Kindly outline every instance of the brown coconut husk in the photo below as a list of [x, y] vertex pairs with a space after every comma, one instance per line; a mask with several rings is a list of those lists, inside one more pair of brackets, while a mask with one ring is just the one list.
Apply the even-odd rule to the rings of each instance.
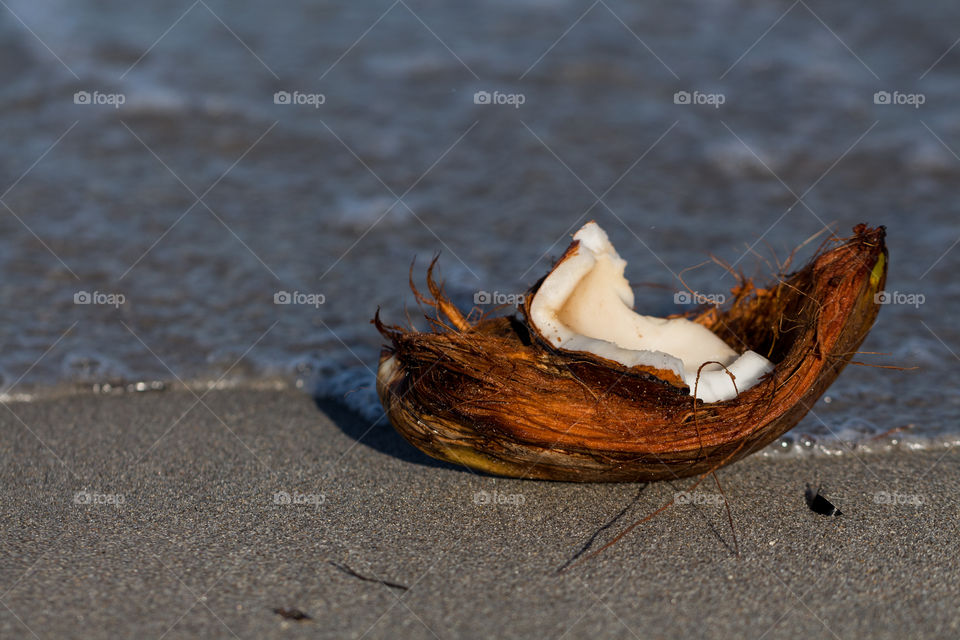
[[874, 296], [884, 288], [887, 266], [884, 228], [860, 224], [848, 239], [831, 239], [832, 248], [824, 247], [800, 270], [780, 277], [765, 289], [743, 279], [735, 289], [729, 307], [707, 309], [691, 318], [712, 330], [738, 352], [751, 349], [770, 359], [775, 370], [731, 400], [706, 404], [693, 398], [681, 381], [657, 376], [661, 372], [626, 367], [588, 353], [568, 352], [551, 347], [527, 321], [527, 308], [539, 282], [528, 294], [519, 315], [469, 320], [452, 304], [432, 276], [435, 260], [427, 271], [428, 296], [411, 286], [419, 300], [435, 309], [432, 332], [420, 332], [382, 323], [378, 313], [373, 322], [389, 343], [382, 351], [377, 383], [378, 394], [392, 424], [407, 440], [433, 457], [502, 476], [572, 481], [651, 481], [705, 474], [761, 449], [797, 424], [840, 373], [866, 336], [880, 309]]

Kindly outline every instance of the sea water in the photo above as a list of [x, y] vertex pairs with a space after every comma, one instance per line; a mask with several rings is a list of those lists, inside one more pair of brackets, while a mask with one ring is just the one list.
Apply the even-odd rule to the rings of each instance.
[[[4, 143], [0, 148], [0, 327], [0, 385], [4, 400], [42, 398], [59, 393], [153, 392], [174, 387], [296, 387], [341, 401], [369, 421], [387, 429], [372, 386], [381, 339], [369, 322], [378, 307], [385, 322], [426, 326], [406, 283], [412, 258], [417, 279], [436, 253], [447, 293], [464, 309], [514, 298], [544, 274], [580, 225], [595, 218], [628, 261], [640, 311], [663, 315], [685, 308], [679, 277], [703, 296], [727, 296], [734, 281], [710, 256], [763, 281], [799, 245], [828, 227], [844, 235], [859, 221], [888, 227], [890, 298], [856, 361], [910, 368], [909, 372], [850, 365], [795, 430], [767, 453], [945, 446], [960, 438], [960, 397], [954, 388], [960, 355], [958, 214], [960, 61], [955, 4], [895, 2], [869, 9], [818, 2], [796, 5], [721, 0], [707, 5], [532, 1], [483, 3], [310, 3], [286, 7], [244, 6], [212, 0], [194, 4], [10, 0], [0, 12], [0, 64]], [[816, 239], [798, 252], [799, 262], [818, 244]]]

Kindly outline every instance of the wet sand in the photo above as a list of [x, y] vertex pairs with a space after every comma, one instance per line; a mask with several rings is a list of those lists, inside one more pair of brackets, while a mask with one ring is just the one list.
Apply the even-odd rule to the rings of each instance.
[[[603, 554], [562, 573], [557, 572], [595, 535], [594, 549], [686, 487], [689, 482], [657, 485], [581, 485], [499, 479], [431, 461], [406, 444], [384, 423], [371, 426], [335, 405], [320, 404], [295, 391], [212, 391], [199, 402], [189, 391], [61, 398], [0, 408], [0, 541], [0, 636], [14, 637], [242, 637], [423, 637], [931, 637], [957, 634], [956, 587], [960, 571], [956, 550], [960, 454], [936, 452], [745, 460], [718, 474], [730, 502], [740, 554], [734, 554], [730, 525], [711, 485], [704, 483], [690, 505], [678, 506], [637, 529]], [[820, 484], [844, 515], [825, 517], [808, 510], [803, 494], [806, 483]], [[311, 617], [297, 622], [272, 611], [294, 608]]]

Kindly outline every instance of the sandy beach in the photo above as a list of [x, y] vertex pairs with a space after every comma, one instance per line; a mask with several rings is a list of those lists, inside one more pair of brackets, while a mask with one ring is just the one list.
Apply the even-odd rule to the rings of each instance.
[[[689, 481], [651, 485], [583, 485], [498, 479], [432, 461], [409, 446], [384, 422], [371, 426], [343, 409], [294, 391], [245, 391], [180, 392], [175, 391], [109, 396], [82, 395], [13, 405], [0, 412], [0, 540], [0, 636], [15, 637], [271, 638], [690, 637], [944, 637], [959, 633], [955, 599], [960, 567], [955, 551], [960, 455], [947, 451], [746, 460], [718, 473], [730, 503], [740, 555], [734, 553], [731, 530], [714, 485], [705, 483], [682, 504], [641, 526], [599, 556], [558, 573], [593, 537], [595, 548], [690, 485]], [[844, 515], [830, 518], [810, 512], [803, 497], [806, 483], [820, 484]]]
[[[960, 443], [960, 400], [955, 383], [960, 355], [960, 204], [960, 47], [957, 3], [892, 1], [876, 8], [822, 1], [673, 3], [550, 0], [257, 3], [2, 0], [0, 4], [0, 116], [4, 125], [0, 170], [0, 640], [19, 638], [728, 638], [960, 637], [957, 493], [960, 488], [960, 455], [937, 443]], [[638, 312], [660, 317], [691, 311], [696, 300], [732, 303], [735, 270], [765, 286], [803, 263], [831, 233], [846, 237], [857, 224], [885, 225], [890, 260], [882, 311], [855, 360], [773, 452], [719, 471], [732, 518], [711, 478], [689, 493], [691, 481], [650, 485], [566, 484], [493, 478], [429, 459], [404, 441], [380, 415], [373, 374], [383, 342], [370, 318], [427, 329], [408, 284], [408, 268], [420, 288], [433, 255], [447, 296], [464, 312], [503, 313], [552, 267], [575, 231], [591, 218], [605, 229], [625, 261]], [[804, 502], [806, 485], [820, 486], [844, 515], [818, 516]], [[598, 555], [571, 566], [679, 494], [684, 499]], [[842, 450], [847, 441], [872, 442], [882, 454]]]

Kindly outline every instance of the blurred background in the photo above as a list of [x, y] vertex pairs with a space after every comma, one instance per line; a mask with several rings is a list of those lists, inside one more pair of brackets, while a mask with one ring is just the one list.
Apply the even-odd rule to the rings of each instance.
[[[627, 260], [639, 310], [652, 314], [677, 313], [678, 274], [715, 256], [751, 276], [767, 278], [794, 247], [828, 227], [845, 236], [857, 222], [887, 225], [891, 261], [888, 288], [892, 295], [865, 346], [860, 361], [920, 368], [910, 372], [851, 366], [798, 428], [769, 452], [848, 447], [840, 441], [922, 446], [959, 436], [960, 399], [953, 387], [960, 349], [958, 269], [960, 148], [960, 6], [896, 1], [846, 7], [821, 1], [696, 3], [536, 0], [453, 3], [425, 1], [260, 3], [3, 0], [0, 4], [0, 91], [4, 145], [0, 147], [1, 379], [4, 401], [68, 392], [137, 393], [175, 386], [294, 386], [344, 402], [372, 423], [381, 418], [372, 385], [381, 339], [369, 322], [378, 306], [389, 323], [420, 317], [406, 283], [412, 258], [418, 278], [436, 252], [448, 293], [464, 308], [521, 292], [543, 275], [580, 225], [595, 218]], [[726, 293], [734, 279], [710, 262], [683, 275], [690, 287], [709, 296]]]

